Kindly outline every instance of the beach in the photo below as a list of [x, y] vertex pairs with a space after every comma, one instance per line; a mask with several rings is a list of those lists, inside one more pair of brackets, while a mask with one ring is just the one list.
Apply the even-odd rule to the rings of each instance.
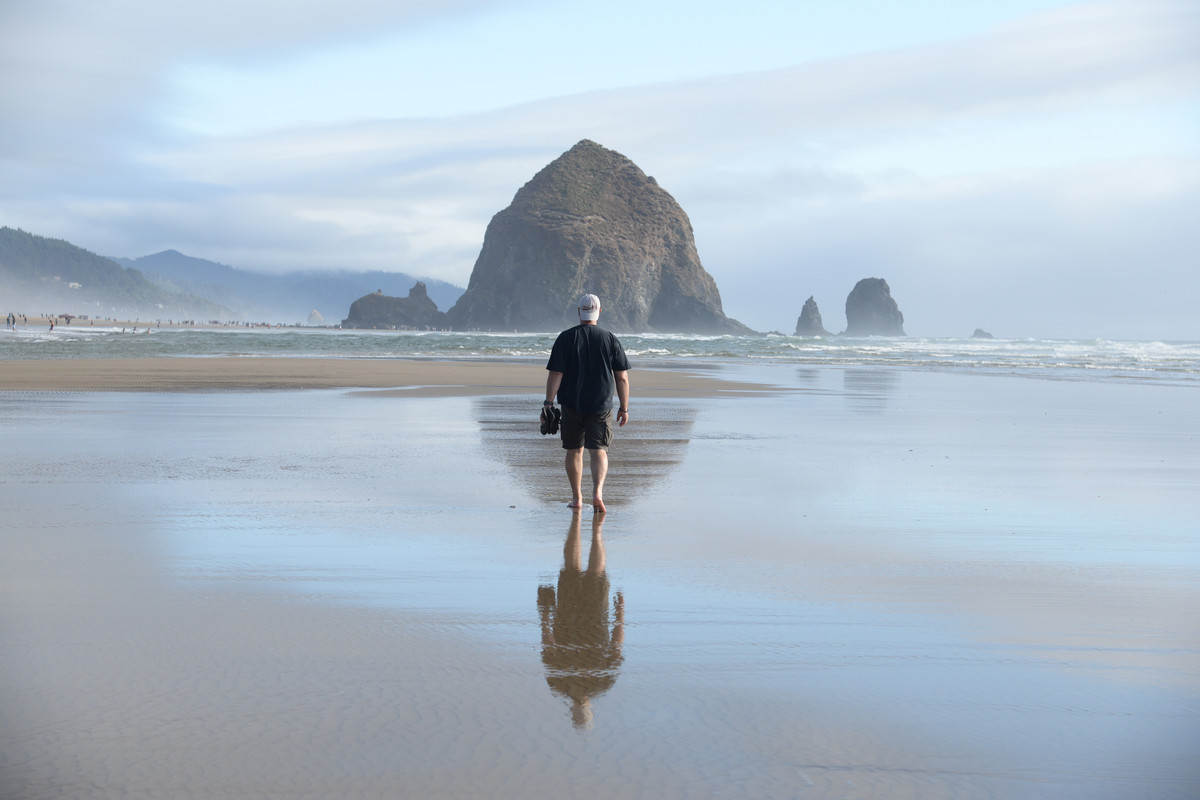
[[632, 371], [631, 423], [616, 433], [605, 515], [567, 510], [560, 445], [537, 431], [545, 370], [532, 361], [217, 357], [0, 361], [3, 527], [0, 543], [0, 796], [7, 798], [725, 798], [1195, 798], [1200, 782], [1200, 429], [1192, 386], [785, 364], [692, 364]]
[[[541, 365], [484, 360], [443, 361], [426, 359], [206, 357], [202, 358], [137, 358], [0, 360], [0, 391], [148, 391], [171, 392], [350, 388], [385, 389], [409, 395], [446, 396], [537, 393], [545, 388], [545, 370]], [[641, 392], [655, 396], [756, 392], [768, 388], [760, 384], [715, 379], [701, 366], [688, 369], [660, 369], [644, 371]]]

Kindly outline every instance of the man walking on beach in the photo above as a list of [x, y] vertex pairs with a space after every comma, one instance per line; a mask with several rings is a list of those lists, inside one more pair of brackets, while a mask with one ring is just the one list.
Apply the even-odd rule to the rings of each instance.
[[603, 489], [608, 467], [607, 451], [613, 436], [612, 398], [615, 391], [619, 402], [616, 418], [619, 427], [628, 422], [629, 400], [628, 360], [617, 337], [597, 324], [601, 309], [599, 298], [592, 294], [585, 294], [580, 299], [578, 309], [580, 324], [562, 332], [555, 341], [547, 366], [548, 374], [543, 414], [550, 413], [556, 396], [562, 408], [561, 431], [562, 447], [566, 450], [565, 467], [572, 492], [571, 509], [581, 509], [583, 504], [582, 486], [583, 450], [588, 449], [593, 489], [592, 504], [596, 512], [604, 513]]

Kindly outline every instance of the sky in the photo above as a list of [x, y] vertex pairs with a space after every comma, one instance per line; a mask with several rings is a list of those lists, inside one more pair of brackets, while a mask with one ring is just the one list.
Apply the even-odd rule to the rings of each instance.
[[1113, 2], [885, 0], [686, 0], [437, 0], [210, 0], [203, 4], [158, 0], [0, 0], [0, 223], [115, 257], [139, 257], [168, 249], [257, 272], [318, 268], [394, 270], [466, 286], [489, 221], [537, 171], [585, 137], [628, 156], [677, 200], [692, 220], [701, 261], [718, 283], [726, 313], [757, 330], [791, 333], [806, 297], [815, 297], [828, 330], [845, 329], [844, 298], [863, 277], [885, 277], [913, 336], [967, 336], [978, 327], [1005, 338], [1198, 340], [1200, 332], [1200, 3], [1195, 0], [1117, 0]]

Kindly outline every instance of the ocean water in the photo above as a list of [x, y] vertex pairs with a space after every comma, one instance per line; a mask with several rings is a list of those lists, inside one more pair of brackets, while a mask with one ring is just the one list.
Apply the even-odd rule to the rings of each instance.
[[[746, 366], [776, 364], [835, 367], [863, 367], [1035, 377], [1063, 380], [1137, 382], [1200, 385], [1200, 341], [1143, 341], [935, 338], [803, 338], [788, 336], [706, 336], [618, 333], [635, 366], [680, 365], [703, 363]], [[136, 329], [92, 326], [78, 323], [51, 331], [26, 327], [14, 332], [0, 331], [0, 359], [51, 359], [238, 356], [251, 357], [307, 357], [543, 360], [547, 357], [556, 333], [478, 333], [340, 330], [305, 328], [244, 328], [188, 329], [145, 327]]]

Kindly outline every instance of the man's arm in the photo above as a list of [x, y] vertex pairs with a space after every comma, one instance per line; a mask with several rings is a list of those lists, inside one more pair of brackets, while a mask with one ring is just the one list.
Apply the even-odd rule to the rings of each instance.
[[548, 371], [548, 375], [546, 385], [546, 392], [545, 403], [553, 404], [554, 400], [563, 378], [564, 372]]
[[630, 384], [627, 371], [623, 370], [621, 371], [614, 371], [613, 373], [619, 405], [617, 416], [618, 426], [624, 426], [628, 420], [629, 406]]

